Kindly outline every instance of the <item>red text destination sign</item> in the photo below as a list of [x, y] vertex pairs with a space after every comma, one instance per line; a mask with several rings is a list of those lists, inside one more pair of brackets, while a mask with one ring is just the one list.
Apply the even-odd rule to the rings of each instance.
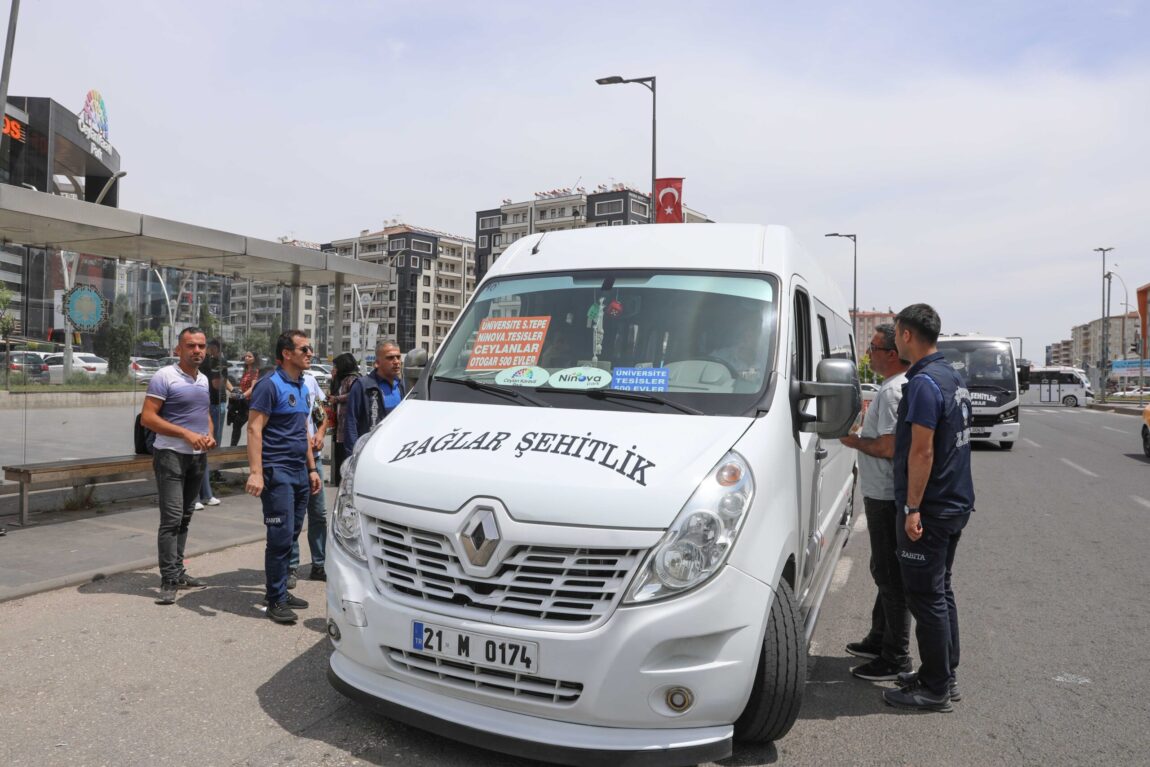
[[496, 370], [514, 366], [532, 366], [537, 364], [550, 322], [550, 316], [533, 317], [502, 317], [488, 318], [482, 321], [467, 366], [467, 370]]

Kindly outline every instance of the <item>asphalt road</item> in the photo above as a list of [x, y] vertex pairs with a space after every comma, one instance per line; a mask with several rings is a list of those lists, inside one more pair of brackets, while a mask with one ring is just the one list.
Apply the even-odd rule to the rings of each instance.
[[[855, 534], [845, 553], [812, 647], [810, 677], [800, 718], [791, 734], [773, 746], [740, 749], [722, 765], [860, 765], [869, 764], [1010, 765], [1145, 764], [1150, 751], [1149, 654], [1142, 643], [1150, 633], [1150, 583], [1144, 563], [1150, 540], [1150, 467], [1140, 452], [1139, 418], [1090, 411], [1025, 408], [1023, 441], [1011, 452], [979, 445], [974, 456], [978, 509], [959, 546], [955, 580], [963, 631], [962, 700], [951, 714], [900, 713], [882, 704], [878, 686], [848, 676], [853, 660], [841, 648], [864, 633], [872, 596], [865, 535]], [[209, 580], [211, 588], [184, 594], [174, 607], [154, 605], [155, 571], [137, 571], [0, 605], [0, 765], [480, 765], [533, 765], [435, 737], [368, 714], [333, 691], [323, 677], [329, 648], [323, 633], [322, 584], [304, 581], [297, 592], [313, 602], [296, 627], [274, 626], [260, 614], [262, 544], [253, 544], [194, 558], [189, 570]]]

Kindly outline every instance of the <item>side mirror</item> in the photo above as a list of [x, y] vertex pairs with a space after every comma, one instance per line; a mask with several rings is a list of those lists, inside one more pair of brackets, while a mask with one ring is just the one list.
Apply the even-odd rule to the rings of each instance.
[[1030, 384], [1030, 371], [1031, 369], [1029, 365], [1023, 365], [1018, 367], [1018, 375], [1019, 389], [1020, 393], [1028, 391]]
[[818, 365], [815, 382], [800, 382], [799, 387], [800, 398], [816, 397], [816, 415], [800, 425], [801, 431], [817, 433], [820, 437], [835, 438], [847, 435], [861, 410], [862, 400], [856, 365], [849, 359], [823, 359]]
[[428, 353], [422, 347], [418, 347], [409, 351], [405, 356], [404, 361], [403, 374], [407, 391], [414, 390], [428, 362]]
[[427, 351], [421, 347], [410, 350], [405, 356], [404, 363], [404, 367], [416, 367], [420, 368], [424, 367], [427, 363], [428, 358]]

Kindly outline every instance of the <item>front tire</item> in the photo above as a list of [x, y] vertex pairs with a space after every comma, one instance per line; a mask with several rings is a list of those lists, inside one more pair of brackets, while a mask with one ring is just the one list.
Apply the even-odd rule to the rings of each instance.
[[750, 697], [742, 713], [734, 725], [734, 739], [744, 742], [763, 743], [776, 740], [787, 734], [796, 720], [801, 704], [806, 675], [807, 653], [800, 614], [789, 584], [783, 582], [776, 591]]
[[1072, 395], [1066, 395], [1062, 400], [1062, 404], [1067, 407], [1078, 407], [1078, 402], [1076, 397]]
[[1143, 451], [1147, 458], [1150, 458], [1150, 431], [1145, 424], [1142, 428], [1142, 439]]

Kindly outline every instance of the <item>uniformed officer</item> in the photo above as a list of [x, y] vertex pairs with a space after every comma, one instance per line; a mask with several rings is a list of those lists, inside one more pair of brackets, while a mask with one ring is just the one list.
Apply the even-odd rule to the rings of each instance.
[[960, 376], [936, 348], [942, 322], [933, 308], [925, 304], [912, 304], [896, 316], [896, 343], [900, 357], [911, 363], [899, 408], [895, 439], [894, 472], [896, 501], [902, 508], [898, 530], [898, 554], [908, 607], [915, 619], [921, 667], [899, 677], [900, 687], [883, 692], [886, 702], [899, 707], [946, 712], [952, 710], [951, 702], [959, 699], [956, 675], [960, 654], [958, 617], [951, 576], [957, 545], [974, 507], [970, 441], [971, 399]]
[[260, 379], [253, 390], [249, 407], [248, 438], [248, 455], [250, 473], [246, 486], [247, 493], [261, 498], [267, 535], [265, 553], [267, 616], [277, 623], [293, 623], [298, 617], [292, 608], [306, 609], [309, 603], [287, 591], [287, 584], [292, 544], [303, 523], [310, 495], [321, 491], [321, 482], [309, 444], [307, 424], [311, 408], [301, 373], [311, 365], [312, 350], [307, 336], [300, 330], [289, 330], [279, 336], [276, 345], [276, 358], [279, 364], [273, 373]]

